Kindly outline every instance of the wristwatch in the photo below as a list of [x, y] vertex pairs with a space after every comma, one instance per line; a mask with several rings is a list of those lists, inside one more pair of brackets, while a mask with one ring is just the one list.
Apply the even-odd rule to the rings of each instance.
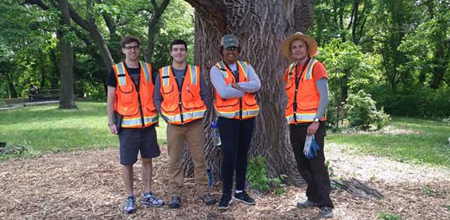
[[314, 117], [313, 122], [318, 123], [320, 122], [320, 119], [319, 118], [315, 118]]

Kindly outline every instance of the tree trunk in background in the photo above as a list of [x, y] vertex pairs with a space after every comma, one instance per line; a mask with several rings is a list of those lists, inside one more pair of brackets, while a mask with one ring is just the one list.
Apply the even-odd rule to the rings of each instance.
[[[218, 0], [214, 1], [196, 0], [186, 0], [196, 9], [195, 54], [195, 63], [200, 66], [211, 88], [212, 88], [209, 78], [209, 70], [216, 62], [222, 60], [219, 50], [220, 42], [223, 35], [231, 33], [235, 34], [240, 41], [242, 50], [239, 59], [248, 61], [254, 68], [261, 81], [261, 89], [257, 95], [261, 111], [256, 120], [256, 125], [249, 156], [254, 157], [261, 155], [266, 157], [269, 177], [277, 177], [281, 174], [289, 175], [286, 180], [290, 183], [298, 183], [300, 177], [297, 171], [288, 136], [289, 132], [284, 115], [287, 100], [282, 76], [289, 63], [280, 52], [279, 46], [286, 37], [297, 31], [305, 32], [311, 24], [313, 19], [313, 0], [288, 0], [232, 1]], [[205, 120], [205, 125], [207, 134], [206, 155], [207, 163], [213, 174], [215, 180], [220, 179], [221, 154], [220, 148], [214, 147], [210, 136], [211, 130], [210, 123], [213, 113], [209, 111]], [[186, 153], [184, 162], [185, 170], [185, 175], [193, 175], [192, 163]]]
[[[65, 38], [65, 30], [61, 30], [59, 35], [60, 39], [59, 45], [61, 54], [60, 71], [60, 103], [59, 108], [65, 109], [69, 109], [76, 108], [75, 102], [74, 89], [73, 64], [73, 59], [71, 43]], [[63, 27], [70, 27], [70, 20], [68, 8], [68, 4], [67, 0], [59, 0], [59, 5], [61, 12], [61, 19]]]
[[145, 55], [145, 59], [147, 62], [151, 62], [154, 47], [155, 37], [158, 32], [159, 28], [157, 26], [162, 15], [165, 10], [169, 4], [171, 0], [165, 0], [160, 4], [162, 5], [158, 6], [155, 0], [151, 0], [151, 3], [154, 9], [154, 16], [149, 20], [148, 33], [148, 37], [147, 50]]

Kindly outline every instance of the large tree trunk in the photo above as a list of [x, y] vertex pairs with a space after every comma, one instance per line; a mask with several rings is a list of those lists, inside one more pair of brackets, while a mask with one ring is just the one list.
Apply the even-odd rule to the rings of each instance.
[[[75, 102], [74, 89], [73, 64], [73, 59], [71, 43], [65, 38], [65, 29], [60, 32], [60, 49], [61, 53], [60, 74], [60, 103], [59, 108], [65, 109], [69, 109], [76, 108]], [[68, 4], [67, 0], [59, 0], [59, 5], [61, 12], [61, 16], [62, 24], [67, 27], [70, 27], [70, 20], [68, 8]]]
[[[240, 56], [240, 60], [247, 60], [252, 65], [259, 76], [262, 84], [261, 91], [257, 94], [261, 111], [256, 121], [256, 126], [250, 151], [250, 156], [262, 155], [266, 157], [269, 176], [274, 177], [284, 174], [288, 175], [286, 180], [291, 183], [298, 183], [300, 177], [296, 170], [295, 163], [288, 136], [288, 128], [284, 117], [286, 101], [287, 101], [283, 84], [282, 76], [288, 64], [286, 60], [279, 50], [279, 46], [286, 37], [296, 31], [305, 32], [311, 24], [313, 17], [313, 0], [275, 0], [243, 1], [217, 0], [213, 1], [197, 0], [187, 0], [196, 10], [195, 63], [201, 66], [202, 72], [209, 82], [209, 71], [212, 65], [223, 58], [219, 53], [219, 47], [222, 36], [229, 33], [235, 34], [240, 41], [242, 50]], [[221, 153], [219, 148], [213, 146], [210, 135], [207, 135], [206, 155], [207, 163], [217, 181], [220, 177]], [[192, 175], [192, 163], [185, 156], [185, 175]], [[205, 124], [207, 134], [211, 133], [210, 122], [213, 113], [209, 112]]]

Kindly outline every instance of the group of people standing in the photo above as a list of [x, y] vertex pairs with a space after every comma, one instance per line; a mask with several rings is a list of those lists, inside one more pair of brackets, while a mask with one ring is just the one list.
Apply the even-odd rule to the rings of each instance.
[[[136, 199], [133, 192], [133, 167], [140, 151], [142, 164], [143, 192], [141, 196], [141, 204], [154, 207], [164, 206], [164, 201], [151, 191], [153, 165], [152, 159], [160, 155], [155, 126], [158, 121], [158, 113], [167, 123], [167, 144], [169, 159], [168, 170], [170, 199], [168, 203], [169, 208], [180, 208], [182, 201], [183, 172], [182, 161], [185, 141], [187, 142], [193, 163], [197, 195], [205, 205], [216, 205], [216, 199], [212, 196], [208, 185], [207, 170], [205, 159], [205, 134], [203, 124], [203, 118], [207, 110], [213, 106], [215, 111], [222, 144], [221, 146], [223, 154], [221, 172], [223, 189], [218, 208], [226, 211], [233, 200], [255, 206], [255, 200], [245, 191], [249, 149], [255, 124], [255, 118], [259, 112], [259, 107], [254, 95], [261, 87], [260, 80], [251, 64], [237, 59], [241, 49], [237, 36], [229, 34], [222, 37], [220, 50], [223, 60], [216, 63], [210, 70], [210, 77], [214, 90], [214, 104], [205, 80], [198, 66], [186, 64], [187, 44], [182, 40], [174, 40], [170, 45], [171, 65], [160, 68], [157, 74], [152, 74], [152, 68], [150, 64], [139, 60], [140, 50], [140, 42], [136, 37], [128, 36], [122, 39], [121, 46], [126, 61], [113, 65], [107, 80], [108, 90], [108, 125], [111, 133], [118, 134], [120, 145], [120, 160], [127, 197], [124, 209], [125, 213], [132, 213], [136, 211]], [[286, 39], [281, 46], [282, 53], [289, 59], [296, 60], [287, 69], [284, 77], [288, 99], [286, 117], [290, 126], [290, 137], [299, 172], [308, 184], [306, 201], [296, 204], [300, 208], [320, 207], [322, 211], [322, 217], [331, 217], [333, 205], [330, 199], [330, 182], [323, 153], [325, 130], [325, 112], [328, 101], [327, 73], [325, 67], [313, 57], [317, 51], [317, 44], [313, 38], [298, 32]], [[309, 159], [303, 154], [303, 146], [307, 135], [315, 135], [315, 140], [320, 148], [316, 157]], [[236, 183], [233, 192], [233, 179]]]

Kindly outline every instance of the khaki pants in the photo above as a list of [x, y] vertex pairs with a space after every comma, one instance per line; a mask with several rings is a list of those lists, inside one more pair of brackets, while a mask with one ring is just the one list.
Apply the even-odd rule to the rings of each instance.
[[204, 152], [205, 146], [205, 135], [202, 120], [198, 120], [184, 125], [178, 126], [176, 125], [168, 124], [167, 127], [168, 153], [170, 158], [169, 161], [169, 189], [172, 197], [177, 196], [181, 197], [181, 190], [183, 183], [183, 175], [182, 160], [185, 140], [188, 142], [190, 154], [194, 165], [194, 172], [196, 185], [196, 189], [199, 196], [209, 192], [207, 174], [207, 169]]

